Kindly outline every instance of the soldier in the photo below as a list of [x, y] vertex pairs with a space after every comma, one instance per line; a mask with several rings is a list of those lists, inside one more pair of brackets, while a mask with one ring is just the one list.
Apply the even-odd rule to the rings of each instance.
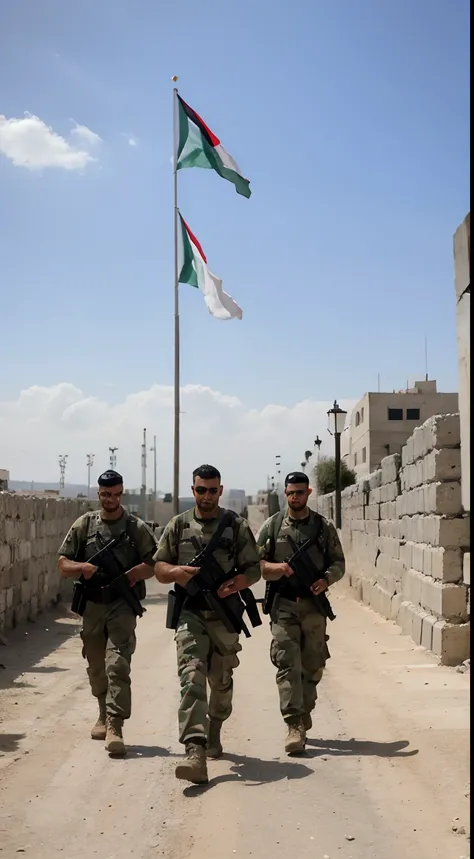
[[326, 620], [304, 586], [294, 588], [287, 579], [294, 574], [286, 562], [293, 552], [288, 542], [289, 535], [297, 545], [312, 537], [316, 541], [308, 549], [308, 557], [321, 575], [310, 588], [316, 597], [344, 576], [345, 559], [337, 532], [334, 526], [317, 513], [308, 508], [307, 502], [312, 490], [307, 476], [301, 472], [293, 472], [286, 476], [284, 487], [289, 509], [284, 513], [278, 513], [267, 519], [257, 536], [257, 543], [260, 549], [262, 575], [266, 582], [266, 605], [270, 613], [272, 639], [270, 651], [271, 661], [277, 669], [276, 680], [279, 693], [281, 714], [288, 728], [285, 750], [288, 754], [297, 754], [305, 751], [306, 733], [312, 726], [311, 714], [317, 700], [317, 686], [322, 677], [326, 661], [330, 656], [327, 645]]
[[[221, 476], [217, 469], [209, 465], [202, 465], [194, 471], [192, 491], [196, 502], [195, 508], [177, 516], [166, 526], [154, 558], [156, 578], [163, 584], [176, 584], [175, 595], [183, 600], [175, 635], [177, 650], [178, 674], [181, 686], [181, 699], [178, 713], [180, 742], [185, 745], [186, 759], [176, 767], [176, 777], [196, 784], [207, 783], [208, 779], [206, 757], [217, 758], [223, 753], [220, 736], [222, 723], [232, 714], [233, 671], [239, 664], [238, 654], [241, 649], [238, 633], [229, 632], [214, 612], [209, 611], [202, 595], [188, 597], [182, 590], [199, 570], [188, 565], [196, 554], [196, 537], [199, 548], [206, 546], [217, 531], [225, 514], [231, 521], [222, 533], [212, 554], [228, 578], [216, 593], [222, 599], [245, 589], [260, 579], [259, 557], [254, 537], [246, 520], [219, 507], [219, 500], [222, 494]], [[207, 699], [206, 680], [210, 687], [209, 705]]]
[[85, 513], [74, 522], [59, 550], [59, 570], [64, 577], [86, 580], [86, 599], [81, 636], [83, 644], [83, 657], [87, 658], [89, 678], [92, 694], [99, 702], [99, 717], [91, 732], [92, 739], [105, 740], [105, 747], [110, 755], [122, 755], [126, 752], [122, 734], [123, 722], [131, 715], [131, 686], [130, 681], [131, 659], [136, 647], [136, 614], [105, 573], [99, 567], [87, 562], [100, 548], [99, 541], [108, 542], [113, 538], [120, 539], [120, 544], [112, 551], [121, 566], [126, 570], [130, 587], [139, 599], [145, 596], [144, 580], [153, 577], [153, 556], [157, 544], [151, 532], [144, 522], [126, 511], [121, 505], [123, 490], [123, 479], [116, 471], [108, 470], [98, 478], [98, 493], [101, 509]]

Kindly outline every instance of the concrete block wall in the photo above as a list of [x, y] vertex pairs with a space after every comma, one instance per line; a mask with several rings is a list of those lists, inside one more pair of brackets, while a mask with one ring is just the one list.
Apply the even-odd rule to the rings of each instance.
[[[349, 580], [358, 597], [381, 614], [397, 622], [416, 643], [434, 651], [445, 665], [461, 664], [469, 655], [469, 586], [470, 582], [469, 517], [463, 509], [461, 490], [460, 415], [433, 416], [414, 431], [399, 455], [395, 454], [383, 459], [379, 470], [342, 493], [342, 540], [346, 556]], [[316, 498], [315, 506], [326, 518], [334, 520], [334, 494]]]
[[32, 620], [42, 611], [62, 598], [70, 598], [72, 582], [62, 578], [57, 569], [57, 551], [70, 526], [77, 517], [97, 505], [93, 503], [74, 499], [27, 497], [0, 491], [0, 631], [7, 630], [27, 620]]

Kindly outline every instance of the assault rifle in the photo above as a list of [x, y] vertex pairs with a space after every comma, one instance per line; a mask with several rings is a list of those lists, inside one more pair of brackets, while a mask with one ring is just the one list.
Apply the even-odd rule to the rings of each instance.
[[125, 600], [136, 616], [141, 617], [146, 610], [142, 605], [136, 594], [125, 577], [126, 571], [115, 555], [113, 551], [123, 540], [126, 534], [122, 534], [119, 538], [113, 538], [105, 544], [102, 536], [98, 531], [96, 538], [100, 548], [87, 562], [96, 566], [108, 577], [108, 584], [98, 591], [91, 579], [86, 579], [81, 575], [79, 579], [74, 582], [71, 610], [82, 617], [88, 598], [93, 594], [113, 587], [117, 594], [117, 598], [121, 597]]
[[318, 579], [322, 579], [323, 575], [318, 571], [308, 556], [307, 551], [314, 542], [313, 538], [309, 538], [298, 546], [291, 536], [287, 534], [286, 538], [293, 551], [293, 555], [288, 559], [287, 563], [293, 572], [293, 575], [287, 578], [288, 582], [295, 587], [299, 585], [307, 589], [311, 598], [319, 611], [322, 615], [332, 621], [335, 617], [331, 605], [327, 596], [324, 592], [316, 596], [311, 592], [311, 587]]
[[233, 574], [227, 575], [215, 559], [213, 554], [225, 526], [223, 517], [221, 525], [210, 540], [207, 546], [201, 549], [196, 538], [191, 538], [193, 544], [198, 551], [193, 560], [185, 565], [199, 568], [199, 572], [192, 577], [184, 589], [180, 588], [178, 592], [170, 591], [168, 598], [168, 608], [166, 624], [167, 628], [176, 629], [179, 618], [186, 596], [193, 597], [203, 597], [208, 609], [214, 612], [229, 632], [239, 634], [243, 632], [248, 639], [251, 634], [243, 618], [244, 611], [248, 613], [252, 628], [262, 624], [255, 598], [252, 591], [248, 588], [224, 598], [220, 598], [217, 594], [219, 587], [230, 579]]

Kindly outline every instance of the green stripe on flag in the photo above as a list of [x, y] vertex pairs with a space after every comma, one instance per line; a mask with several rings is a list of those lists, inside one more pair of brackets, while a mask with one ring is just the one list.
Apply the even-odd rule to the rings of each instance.
[[181, 215], [179, 215], [181, 227], [181, 235], [182, 239], [181, 248], [181, 256], [180, 261], [181, 267], [178, 279], [180, 283], [186, 284], [199, 289], [197, 274], [194, 265], [194, 256], [191, 244]]

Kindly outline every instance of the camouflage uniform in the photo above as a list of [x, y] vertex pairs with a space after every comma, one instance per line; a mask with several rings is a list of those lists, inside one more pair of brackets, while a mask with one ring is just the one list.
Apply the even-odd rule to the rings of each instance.
[[[232, 711], [233, 671], [239, 664], [238, 654], [241, 649], [238, 634], [229, 632], [214, 613], [207, 610], [198, 597], [187, 598], [180, 615], [175, 635], [178, 671], [181, 687], [181, 699], [178, 713], [180, 742], [185, 744], [197, 739], [205, 744], [208, 736], [209, 718], [221, 723], [230, 717]], [[194, 510], [187, 511], [172, 519], [162, 535], [154, 560], [174, 564], [187, 565], [194, 557], [197, 551], [190, 538], [197, 538], [200, 546], [206, 546], [226, 510], [219, 508], [219, 516], [208, 520], [196, 519]], [[213, 555], [226, 574], [245, 574], [249, 587], [260, 579], [259, 559], [254, 537], [246, 521], [238, 516], [233, 529], [231, 524], [224, 531]], [[206, 680], [210, 688], [209, 705], [207, 699]]]
[[[271, 661], [277, 669], [276, 679], [280, 700], [280, 707], [283, 718], [288, 725], [299, 723], [313, 711], [317, 697], [317, 686], [321, 679], [326, 662], [330, 655], [327, 645], [326, 619], [317, 609], [305, 590], [297, 591], [285, 580], [279, 582], [279, 595], [275, 598], [271, 614], [271, 628], [272, 638], [270, 650]], [[279, 514], [269, 518], [262, 527], [257, 537], [261, 558], [277, 563], [286, 561], [292, 555], [292, 550], [286, 538], [289, 534], [297, 544], [313, 536], [315, 530], [321, 524], [320, 540], [308, 549], [308, 556], [319, 571], [324, 572], [330, 586], [343, 577], [345, 570], [345, 560], [337, 532], [333, 525], [311, 510], [309, 517], [303, 520], [292, 520], [286, 512], [278, 534], [272, 541], [272, 524]]]
[[[94, 601], [94, 592], [110, 581], [99, 570], [88, 582], [92, 591], [84, 612], [81, 635], [83, 646], [82, 654], [88, 661], [88, 673], [92, 694], [101, 701], [105, 698], [107, 715], [125, 720], [131, 717], [131, 684], [130, 679], [131, 659], [136, 647], [135, 629], [136, 625], [136, 616], [126, 601], [122, 597], [105, 604]], [[144, 522], [124, 511], [122, 517], [116, 521], [101, 520], [100, 511], [87, 512], [74, 522], [57, 554], [72, 560], [87, 561], [99, 548], [96, 542], [97, 532], [106, 541], [120, 537], [127, 528], [133, 543], [125, 541], [114, 549], [114, 554], [127, 570], [143, 562], [152, 564], [153, 553], [156, 549], [156, 542], [151, 532]]]

